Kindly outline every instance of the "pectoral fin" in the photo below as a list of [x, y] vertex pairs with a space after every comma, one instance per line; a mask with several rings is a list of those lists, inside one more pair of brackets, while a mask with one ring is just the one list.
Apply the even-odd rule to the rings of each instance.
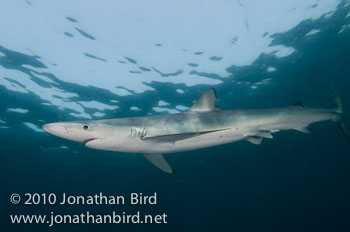
[[154, 139], [158, 141], [159, 142], [164, 141], [162, 142], [171, 141], [177, 141], [182, 140], [193, 137], [199, 136], [204, 134], [216, 132], [225, 130], [229, 130], [231, 128], [222, 128], [224, 129], [211, 130], [207, 130], [196, 132], [190, 133], [172, 134], [150, 134], [150, 133], [146, 135], [141, 138], [143, 140], [150, 140]]
[[167, 162], [162, 155], [163, 154], [143, 154], [145, 158], [158, 168], [165, 172], [172, 174], [175, 172], [173, 170]]

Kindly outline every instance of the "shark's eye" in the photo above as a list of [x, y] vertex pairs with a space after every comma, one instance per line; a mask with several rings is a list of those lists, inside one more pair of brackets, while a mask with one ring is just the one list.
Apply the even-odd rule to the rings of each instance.
[[84, 125], [83, 128], [84, 130], [88, 130], [89, 128], [89, 126], [88, 125]]

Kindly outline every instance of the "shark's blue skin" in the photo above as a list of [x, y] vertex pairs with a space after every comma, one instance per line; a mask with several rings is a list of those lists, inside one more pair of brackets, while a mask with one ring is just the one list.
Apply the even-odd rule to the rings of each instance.
[[164, 171], [172, 173], [173, 171], [161, 154], [180, 152], [213, 146], [243, 140], [260, 145], [262, 138], [272, 138], [272, 134], [281, 130], [288, 130], [293, 129], [307, 133], [311, 132], [308, 127], [312, 123], [329, 120], [337, 122], [345, 134], [345, 129], [342, 123], [342, 110], [339, 99], [336, 103], [335, 107], [331, 109], [317, 109], [305, 108], [298, 104], [289, 107], [263, 110], [223, 110], [215, 106], [216, 100], [214, 89], [208, 89], [189, 111], [182, 113], [169, 115], [151, 116], [84, 121], [51, 123], [42, 126], [47, 132], [66, 139], [85, 143], [87, 147], [103, 150], [136, 153], [141, 153], [156, 166]]

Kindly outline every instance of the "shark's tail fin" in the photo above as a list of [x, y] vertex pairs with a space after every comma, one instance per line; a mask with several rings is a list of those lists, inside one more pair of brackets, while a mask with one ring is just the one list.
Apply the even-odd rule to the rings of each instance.
[[336, 94], [336, 98], [334, 103], [333, 103], [332, 107], [334, 111], [340, 114], [343, 114], [343, 109], [341, 100], [338, 94]]
[[345, 125], [343, 121], [344, 120], [339, 120], [337, 123], [338, 126], [342, 132], [346, 139], [349, 144], [350, 142], [350, 138], [348, 133], [345, 127]]
[[338, 113], [340, 114], [339, 120], [335, 121], [345, 137], [348, 143], [350, 143], [350, 137], [343, 121], [343, 108], [341, 100], [339, 96], [334, 89], [332, 90], [336, 93], [336, 98], [334, 104], [332, 106], [333, 110]]

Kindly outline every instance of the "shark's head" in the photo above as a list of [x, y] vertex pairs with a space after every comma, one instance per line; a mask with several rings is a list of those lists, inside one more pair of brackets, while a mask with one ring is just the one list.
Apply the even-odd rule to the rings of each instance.
[[87, 147], [99, 149], [108, 149], [111, 143], [111, 138], [114, 137], [113, 141], [115, 145], [119, 143], [123, 142], [123, 129], [118, 130], [118, 128], [92, 121], [80, 121], [76, 122], [61, 122], [45, 124], [43, 127], [44, 130], [53, 135], [69, 140], [84, 143]]
[[78, 142], [85, 143], [85, 144], [96, 139], [103, 139], [102, 133], [99, 130], [94, 124], [87, 122], [56, 122], [58, 123], [54, 123], [44, 124], [43, 129], [49, 133], [62, 138]]

